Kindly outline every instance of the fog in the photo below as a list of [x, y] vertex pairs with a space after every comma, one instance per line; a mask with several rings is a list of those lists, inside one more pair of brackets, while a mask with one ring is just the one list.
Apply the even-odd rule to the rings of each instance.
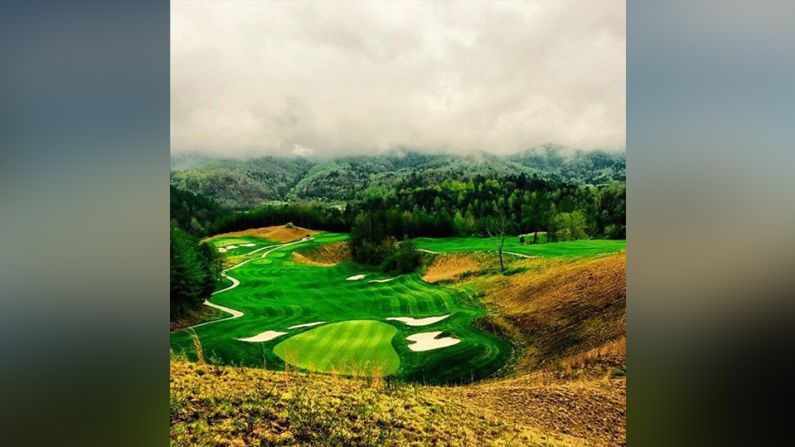
[[625, 145], [625, 5], [623, 1], [503, 2], [498, 3], [248, 2], [172, 1], [171, 16], [172, 153], [196, 152], [220, 156], [297, 155], [316, 157], [383, 152], [398, 148], [437, 152], [463, 153], [477, 150], [505, 154], [548, 143], [584, 149], [623, 149]]

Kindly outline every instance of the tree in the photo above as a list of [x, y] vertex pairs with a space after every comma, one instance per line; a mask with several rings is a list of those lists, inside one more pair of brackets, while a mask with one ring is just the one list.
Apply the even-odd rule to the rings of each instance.
[[552, 230], [550, 234], [556, 241], [560, 241], [584, 239], [588, 238], [586, 231], [586, 220], [584, 214], [579, 211], [574, 211], [569, 213], [558, 213], [552, 220]]
[[201, 297], [209, 297], [215, 289], [218, 282], [221, 278], [221, 274], [223, 269], [223, 261], [221, 257], [211, 245], [200, 241], [196, 248], [203, 276]]
[[455, 234], [461, 236], [468, 234], [467, 224], [462, 215], [460, 211], [457, 211], [453, 219], [453, 225]]
[[201, 302], [202, 293], [204, 289], [205, 274], [202, 270], [202, 265], [194, 246], [195, 242], [191, 236], [176, 227], [172, 227], [170, 237], [170, 311], [172, 319], [181, 316], [188, 310], [198, 306]]
[[385, 272], [394, 272], [402, 274], [409, 273], [415, 271], [420, 264], [420, 254], [416, 250], [414, 243], [410, 240], [405, 240], [398, 245], [396, 249], [392, 250], [386, 257], [382, 267]]
[[509, 229], [509, 223], [504, 209], [500, 208], [494, 217], [490, 219], [487, 231], [490, 237], [497, 239], [497, 249], [500, 263], [501, 271], [505, 271], [503, 255], [503, 251], [506, 235]]

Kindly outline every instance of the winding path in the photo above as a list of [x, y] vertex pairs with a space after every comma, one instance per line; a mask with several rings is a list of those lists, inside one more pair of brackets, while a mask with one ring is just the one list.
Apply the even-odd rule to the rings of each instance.
[[526, 258], [530, 259], [531, 258], [535, 258], [539, 256], [534, 256], [517, 253], [515, 252], [503, 251], [504, 254], [507, 254], [516, 256], [522, 258]]
[[[307, 237], [294, 242], [289, 243], [265, 246], [257, 249], [245, 254], [244, 256], [251, 255], [266, 249], [271, 248], [270, 250], [266, 251], [258, 258], [254, 257], [241, 262], [223, 270], [221, 276], [229, 279], [233, 284], [223, 289], [214, 292], [210, 295], [213, 296], [228, 291], [235, 288], [240, 284], [239, 280], [229, 275], [228, 272], [256, 259], [264, 258], [273, 251], [285, 247], [309, 241], [315, 238], [311, 237]], [[225, 318], [199, 323], [188, 328], [194, 328], [213, 323], [216, 323], [242, 317], [244, 313], [240, 311], [227, 307], [212, 303], [207, 298], [202, 304], [218, 309], [231, 315]]]
[[416, 251], [428, 253], [433, 254], [441, 254], [440, 252], [428, 250], [426, 249], [416, 249]]

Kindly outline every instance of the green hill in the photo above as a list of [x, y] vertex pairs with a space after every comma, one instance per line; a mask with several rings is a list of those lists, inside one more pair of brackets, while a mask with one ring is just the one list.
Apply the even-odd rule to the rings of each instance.
[[244, 160], [215, 159], [200, 155], [177, 155], [172, 158], [171, 185], [212, 198], [227, 208], [247, 208], [260, 205], [264, 202], [303, 199], [348, 200], [355, 198], [369, 188], [406, 188], [427, 187], [452, 179], [461, 181], [480, 176], [488, 178], [524, 174], [576, 184], [606, 184], [625, 181], [625, 154], [620, 153], [572, 151], [558, 146], [545, 146], [509, 156], [501, 156], [480, 152], [468, 155], [428, 154], [411, 151], [396, 151], [381, 155], [363, 156], [349, 156], [321, 161], [313, 161], [302, 158], [261, 157]]

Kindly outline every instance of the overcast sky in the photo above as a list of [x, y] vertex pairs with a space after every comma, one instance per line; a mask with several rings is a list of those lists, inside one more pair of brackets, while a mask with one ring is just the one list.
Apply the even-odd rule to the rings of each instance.
[[565, 1], [453, 3], [295, 2], [175, 1], [171, 9], [172, 153], [197, 152], [228, 156], [281, 155], [329, 156], [381, 152], [403, 146], [433, 152], [467, 152], [479, 149], [503, 155], [550, 142], [583, 149], [625, 149], [625, 1]]

